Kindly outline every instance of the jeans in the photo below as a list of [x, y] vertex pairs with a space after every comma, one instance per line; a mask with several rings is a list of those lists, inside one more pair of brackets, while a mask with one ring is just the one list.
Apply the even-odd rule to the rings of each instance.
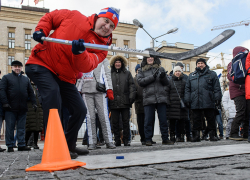
[[3, 119], [2, 118], [4, 117], [0, 116], [0, 139], [1, 137], [1, 131]]
[[219, 108], [219, 115], [216, 115], [216, 122], [218, 123], [219, 133], [220, 133], [219, 136], [222, 137], [223, 137], [223, 126], [221, 114], [221, 110]]
[[233, 123], [233, 118], [229, 118], [227, 123], [226, 130], [226, 138], [229, 137], [231, 129], [232, 121]]
[[17, 126], [16, 131], [17, 129], [17, 135], [18, 147], [24, 147], [25, 145], [25, 134], [26, 116], [26, 112], [20, 112], [22, 113], [7, 111], [5, 112], [6, 128], [6, 145], [9, 149], [9, 147], [13, 147], [15, 145], [14, 138], [14, 131], [16, 122], [17, 122]]
[[157, 109], [158, 117], [160, 124], [160, 129], [162, 136], [162, 140], [164, 141], [168, 140], [168, 125], [166, 113], [166, 104], [164, 103], [160, 103], [158, 104], [153, 104], [144, 106], [145, 118], [144, 126], [145, 140], [148, 141], [152, 141], [153, 124], [155, 119], [155, 109]]

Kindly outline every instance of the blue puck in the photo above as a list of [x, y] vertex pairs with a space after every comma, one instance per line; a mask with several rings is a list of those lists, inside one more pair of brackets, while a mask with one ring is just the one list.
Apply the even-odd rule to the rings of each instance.
[[124, 156], [116, 156], [116, 159], [124, 159]]

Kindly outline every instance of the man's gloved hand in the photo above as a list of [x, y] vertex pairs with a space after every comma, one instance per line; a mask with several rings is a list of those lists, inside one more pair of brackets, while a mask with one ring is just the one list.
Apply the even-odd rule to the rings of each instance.
[[41, 43], [42, 45], [43, 43], [44, 42], [40, 39], [43, 37], [45, 37], [45, 35], [42, 31], [42, 30], [38, 31], [35, 31], [33, 34], [33, 39], [36, 41]]
[[33, 104], [34, 113], [35, 112], [37, 111], [37, 105]]
[[218, 100], [215, 101], [215, 106], [219, 106], [220, 105], [220, 101]]
[[165, 71], [161, 71], [160, 73], [160, 77], [161, 79], [165, 77], [166, 76], [166, 72]]
[[10, 111], [11, 110], [11, 106], [8, 104], [3, 104], [3, 106], [2, 106], [5, 111]]
[[153, 75], [153, 76], [156, 80], [156, 78], [159, 72], [159, 69], [156, 69]]
[[109, 100], [114, 100], [113, 91], [114, 90], [108, 89], [107, 92], [106, 98], [107, 96]]
[[80, 40], [73, 40], [72, 43], [72, 53], [76, 55], [83, 53], [86, 49], [83, 43], [84, 43], [84, 40], [82, 39], [78, 39]]

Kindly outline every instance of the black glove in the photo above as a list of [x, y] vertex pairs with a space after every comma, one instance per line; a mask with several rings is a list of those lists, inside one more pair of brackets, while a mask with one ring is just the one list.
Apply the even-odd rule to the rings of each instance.
[[5, 111], [10, 111], [11, 110], [11, 106], [8, 104], [3, 104], [3, 106], [2, 106]]
[[220, 101], [218, 100], [215, 101], [215, 106], [219, 106], [220, 105]]
[[161, 79], [165, 77], [166, 76], [166, 72], [165, 71], [161, 71], [163, 72], [160, 72], [160, 77]]
[[83, 43], [84, 43], [84, 40], [82, 39], [78, 39], [80, 40], [73, 40], [72, 43], [72, 53], [76, 55], [83, 53], [86, 49]]
[[190, 103], [185, 103], [186, 107], [189, 108], [190, 108]]
[[156, 69], [153, 75], [154, 78], [156, 78], [159, 72], [159, 69]]
[[43, 37], [45, 37], [45, 35], [42, 31], [42, 30], [38, 31], [35, 31], [33, 34], [33, 39], [36, 41], [41, 43], [42, 45], [43, 43], [44, 42], [40, 39]]
[[34, 112], [38, 111], [37, 110], [37, 105], [33, 104]]

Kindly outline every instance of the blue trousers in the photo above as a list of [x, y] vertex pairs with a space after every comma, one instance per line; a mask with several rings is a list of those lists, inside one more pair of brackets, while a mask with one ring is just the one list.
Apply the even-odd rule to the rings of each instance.
[[219, 108], [219, 115], [216, 115], [216, 122], [218, 123], [219, 133], [220, 133], [219, 136], [222, 137], [223, 137], [223, 125], [221, 113], [221, 111]]
[[16, 131], [17, 129], [17, 135], [18, 147], [24, 147], [25, 145], [25, 135], [26, 117], [26, 112], [20, 112], [22, 113], [7, 111], [5, 112], [6, 128], [6, 145], [9, 149], [9, 147], [13, 147], [15, 145], [14, 136], [14, 131], [16, 122], [17, 122], [17, 126]]
[[152, 141], [152, 133], [153, 129], [152, 129], [155, 117], [155, 109], [157, 109], [158, 117], [160, 125], [160, 130], [162, 135], [162, 139], [163, 141], [168, 140], [168, 125], [166, 113], [166, 105], [165, 103], [162, 103], [158, 104], [153, 104], [145, 106], [144, 105], [145, 119], [144, 126], [145, 140], [148, 141]]

